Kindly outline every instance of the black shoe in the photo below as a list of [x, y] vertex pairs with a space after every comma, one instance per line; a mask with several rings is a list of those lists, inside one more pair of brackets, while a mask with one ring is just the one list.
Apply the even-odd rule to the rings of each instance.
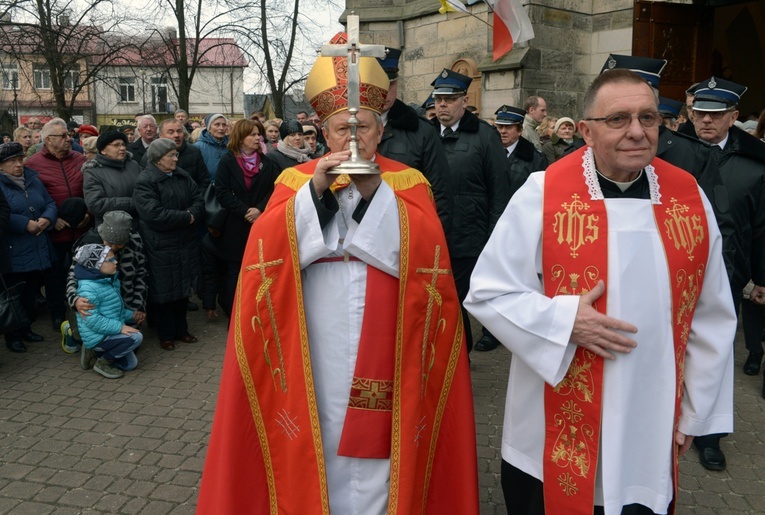
[[760, 371], [761, 367], [761, 363], [763, 358], [763, 353], [756, 353], [750, 352], [743, 366], [743, 370], [746, 375], [758, 375]]
[[491, 336], [487, 335], [483, 335], [481, 339], [477, 343], [474, 347], [474, 350], [482, 352], [489, 351], [496, 349], [500, 344], [498, 340]]
[[22, 341], [18, 340], [16, 341], [6, 341], [6, 346], [11, 352], [18, 353], [22, 353], [27, 352], [27, 347]]
[[45, 337], [34, 332], [30, 330], [23, 336], [23, 340], [30, 342], [41, 342], [45, 341]]
[[189, 311], [196, 311], [200, 308], [199, 307], [196, 303], [189, 301], [188, 300], [186, 310]]
[[64, 321], [63, 317], [60, 317], [56, 316], [58, 317], [53, 317], [52, 320], [51, 326], [53, 330], [58, 334], [61, 330], [61, 325]]
[[701, 465], [708, 470], [715, 471], [723, 471], [726, 467], [726, 459], [723, 453], [719, 447], [705, 447], [699, 449], [699, 456]]

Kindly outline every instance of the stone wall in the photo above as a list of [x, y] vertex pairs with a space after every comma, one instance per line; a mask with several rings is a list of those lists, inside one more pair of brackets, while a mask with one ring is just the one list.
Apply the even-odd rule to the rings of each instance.
[[[429, 84], [443, 68], [452, 68], [455, 63], [475, 63], [475, 81], [479, 91], [471, 95], [470, 102], [479, 106], [482, 118], [491, 118], [495, 110], [502, 104], [521, 106], [525, 98], [531, 95], [540, 95], [547, 99], [549, 113], [558, 116], [578, 116], [585, 88], [599, 72], [609, 53], [631, 54], [634, 0], [523, 0], [534, 28], [535, 38], [528, 42], [517, 45], [511, 52], [495, 63], [491, 62], [492, 34], [488, 23], [492, 23], [492, 15], [484, 1], [467, 7], [471, 15], [459, 12], [442, 15], [437, 12], [439, 5], [435, 0], [346, 0], [346, 12], [355, 11], [360, 16], [362, 41], [403, 48], [398, 96], [405, 102], [423, 103], [432, 89]], [[693, 0], [675, 0], [676, 3], [687, 3]]]

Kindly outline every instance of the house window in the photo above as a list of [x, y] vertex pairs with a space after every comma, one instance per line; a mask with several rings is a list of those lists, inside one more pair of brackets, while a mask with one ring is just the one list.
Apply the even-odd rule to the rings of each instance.
[[71, 70], [66, 73], [64, 79], [64, 83], [65, 89], [70, 90], [74, 90], [80, 86], [80, 75], [79, 70]]
[[0, 64], [0, 73], [2, 73], [2, 88], [8, 90], [15, 90], [19, 88], [19, 83], [18, 68], [16, 65], [8, 64]]
[[163, 113], [167, 112], [167, 104], [168, 100], [167, 93], [167, 85], [165, 77], [155, 77], [151, 78], [152, 96], [152, 112], [159, 113]]
[[135, 102], [135, 84], [136, 80], [135, 77], [119, 77], [119, 92], [120, 102]]
[[42, 90], [51, 88], [50, 69], [34, 68], [34, 83], [35, 89]]

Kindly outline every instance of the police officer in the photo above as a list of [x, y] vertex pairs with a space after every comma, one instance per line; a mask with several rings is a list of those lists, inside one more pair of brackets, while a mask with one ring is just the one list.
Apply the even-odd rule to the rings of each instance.
[[[464, 300], [469, 290], [470, 276], [478, 258], [509, 198], [509, 187], [506, 170], [506, 154], [496, 130], [466, 109], [468, 104], [467, 91], [472, 79], [456, 72], [444, 69], [432, 83], [437, 117], [431, 121], [440, 135], [452, 174], [451, 178], [452, 198], [452, 228], [450, 236], [450, 253], [455, 281], [460, 302]], [[463, 308], [463, 319], [465, 323], [467, 349], [472, 350], [472, 338], [467, 311]]]
[[[714, 76], [699, 84], [694, 93], [693, 112], [692, 120], [699, 139], [711, 145], [728, 194], [730, 210], [738, 239], [731, 284], [736, 309], [742, 301], [742, 291], [750, 279], [756, 284], [750, 298], [754, 303], [765, 304], [765, 145], [733, 125], [738, 116], [738, 104], [747, 87]], [[726, 466], [725, 456], [719, 446], [720, 434], [695, 437], [694, 442], [699, 451], [701, 464], [709, 470], [724, 470]], [[759, 365], [762, 359], [762, 349], [751, 349], [747, 363]]]
[[[495, 126], [500, 135], [501, 141], [506, 153], [507, 171], [507, 178], [509, 182], [509, 192], [515, 192], [534, 171], [546, 170], [548, 163], [544, 155], [537, 150], [532, 143], [522, 136], [524, 120], [526, 110], [503, 104], [495, 113], [496, 117]], [[483, 327], [483, 335], [474, 347], [476, 351], [489, 351], [498, 347], [501, 343]]]
[[390, 84], [381, 116], [384, 124], [384, 130], [381, 141], [378, 146], [378, 152], [385, 157], [404, 163], [423, 173], [430, 183], [440, 220], [449, 241], [450, 215], [449, 166], [438, 134], [430, 123], [419, 117], [415, 111], [397, 98], [399, 63], [402, 50], [386, 47], [386, 57], [378, 60], [388, 77]]

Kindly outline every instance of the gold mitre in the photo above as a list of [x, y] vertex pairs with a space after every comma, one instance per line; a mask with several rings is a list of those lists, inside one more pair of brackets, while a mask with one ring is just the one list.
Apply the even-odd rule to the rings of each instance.
[[[308, 76], [305, 86], [305, 97], [323, 122], [332, 115], [348, 108], [347, 80], [347, 57], [327, 57], [319, 56]], [[380, 114], [386, 97], [389, 83], [387, 75], [380, 65], [377, 59], [372, 57], [359, 57], [360, 108], [370, 110]], [[347, 33], [341, 32], [333, 37], [329, 44], [345, 45], [348, 41]]]

